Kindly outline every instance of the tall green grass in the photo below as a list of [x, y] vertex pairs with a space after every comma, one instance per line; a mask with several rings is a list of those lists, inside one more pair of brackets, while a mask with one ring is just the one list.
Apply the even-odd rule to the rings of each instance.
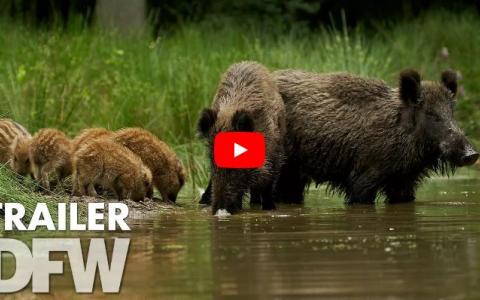
[[[416, 67], [429, 79], [438, 79], [441, 71], [446, 68], [458, 69], [463, 75], [464, 94], [460, 100], [458, 115], [461, 124], [474, 138], [479, 138], [480, 72], [480, 17], [472, 11], [455, 14], [443, 11], [432, 11], [418, 18], [395, 24], [379, 24], [376, 30], [350, 29], [329, 30], [322, 28], [312, 31], [294, 29], [287, 31], [255, 24], [246, 25], [215, 21], [185, 25], [174, 32], [153, 40], [149, 35], [125, 36], [95, 28], [84, 29], [76, 25], [64, 30], [41, 30], [23, 26], [5, 19], [0, 21], [0, 113], [13, 118], [34, 132], [43, 127], [57, 127], [73, 135], [83, 128], [93, 126], [102, 126], [113, 129], [129, 126], [140, 126], [149, 129], [174, 146], [179, 152], [193, 177], [191, 182], [204, 183], [207, 174], [204, 149], [196, 137], [196, 120], [200, 110], [211, 102], [220, 77], [230, 64], [243, 60], [256, 60], [272, 69], [297, 68], [321, 72], [332, 71], [347, 71], [383, 79], [396, 85], [397, 75], [403, 67]], [[440, 55], [442, 48], [448, 49], [449, 57]]]

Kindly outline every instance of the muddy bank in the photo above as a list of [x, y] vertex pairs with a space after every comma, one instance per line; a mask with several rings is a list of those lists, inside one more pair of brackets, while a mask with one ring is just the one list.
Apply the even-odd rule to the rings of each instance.
[[177, 212], [182, 210], [183, 208], [176, 204], [171, 202], [166, 202], [160, 199], [155, 197], [152, 199], [145, 199], [144, 201], [136, 202], [129, 199], [127, 200], [119, 201], [116, 199], [102, 198], [83, 196], [80, 197], [76, 196], [70, 196], [67, 202], [85, 204], [97, 202], [106, 202], [104, 203], [113, 202], [118, 202], [126, 204], [129, 208], [129, 219], [139, 219], [150, 218], [156, 215], [160, 214]]

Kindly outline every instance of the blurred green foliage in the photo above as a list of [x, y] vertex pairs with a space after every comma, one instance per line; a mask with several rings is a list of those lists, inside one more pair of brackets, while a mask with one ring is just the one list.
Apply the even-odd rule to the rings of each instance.
[[[322, 25], [340, 25], [342, 21], [341, 16], [342, 12], [347, 16], [346, 24], [353, 27], [360, 23], [367, 25], [380, 21], [396, 21], [409, 17], [414, 17], [432, 8], [442, 8], [456, 11], [470, 7], [480, 9], [480, 4], [479, 0], [459, 0], [455, 1], [443, 0], [411, 0], [389, 1], [361, 0], [354, 1], [348, 0], [267, 0], [263, 1], [251, 0], [129, 0], [133, 1], [146, 1], [146, 15], [150, 20], [155, 33], [177, 27], [188, 22], [196, 22], [209, 19], [228, 18], [243, 22], [260, 22], [266, 24], [276, 23], [287, 28], [305, 25], [310, 28], [316, 28]], [[68, 24], [72, 18], [80, 19], [87, 24], [91, 24], [95, 14], [95, 9], [98, 2], [104, 0], [0, 0], [0, 14], [23, 20], [27, 24], [41, 25], [48, 24]], [[110, 5], [115, 5], [115, 1], [110, 1]]]

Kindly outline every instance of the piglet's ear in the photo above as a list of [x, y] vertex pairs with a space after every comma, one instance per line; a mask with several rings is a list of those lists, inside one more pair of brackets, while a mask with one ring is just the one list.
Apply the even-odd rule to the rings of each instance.
[[232, 119], [232, 126], [235, 131], [239, 131], [248, 132], [254, 131], [254, 122], [250, 112], [242, 110], [238, 111], [236, 111]]
[[406, 69], [400, 73], [400, 96], [401, 100], [408, 104], [415, 104], [419, 102], [420, 93], [421, 87], [421, 79], [420, 75], [416, 70], [410, 69]]
[[453, 93], [454, 97], [456, 95], [457, 91], [457, 74], [455, 71], [451, 70], [447, 70], [442, 72], [441, 77], [442, 84], [449, 90]]
[[211, 129], [215, 123], [217, 119], [217, 111], [214, 110], [209, 108], [205, 108], [202, 112], [198, 122], [198, 131], [201, 136], [205, 138], [207, 138]]

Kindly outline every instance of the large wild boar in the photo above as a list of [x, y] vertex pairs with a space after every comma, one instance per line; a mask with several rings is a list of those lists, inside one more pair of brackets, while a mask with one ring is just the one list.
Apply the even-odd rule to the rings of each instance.
[[[234, 213], [242, 208], [242, 198], [245, 193], [250, 192], [253, 201], [261, 202], [263, 209], [274, 209], [273, 192], [280, 168], [283, 164], [284, 158], [285, 113], [284, 106], [270, 72], [262, 65], [252, 62], [242, 62], [231, 66], [224, 75], [220, 83], [211, 108], [204, 109], [199, 120], [198, 127], [200, 134], [207, 142], [212, 164], [210, 183], [201, 201], [208, 203], [211, 197], [213, 214], [220, 209], [226, 209], [229, 213]], [[264, 135], [266, 146], [266, 156], [264, 166], [254, 169], [226, 169], [215, 166], [213, 162], [213, 141], [217, 133], [229, 131], [250, 132], [259, 132]]]
[[279, 197], [289, 202], [301, 202], [306, 184], [310, 179], [318, 183], [328, 183], [332, 188], [345, 194], [347, 203], [373, 203], [379, 193], [383, 193], [389, 202], [399, 202], [414, 201], [416, 186], [432, 172], [448, 173], [457, 167], [473, 164], [479, 156], [456, 123], [453, 115], [456, 102], [457, 83], [456, 72], [446, 71], [442, 73], [440, 82], [421, 81], [420, 74], [413, 70], [406, 70], [400, 73], [399, 88], [391, 88], [381, 81], [348, 74], [317, 74], [300, 71], [285, 70], [273, 73], [287, 110], [287, 163], [283, 169], [279, 185]]

